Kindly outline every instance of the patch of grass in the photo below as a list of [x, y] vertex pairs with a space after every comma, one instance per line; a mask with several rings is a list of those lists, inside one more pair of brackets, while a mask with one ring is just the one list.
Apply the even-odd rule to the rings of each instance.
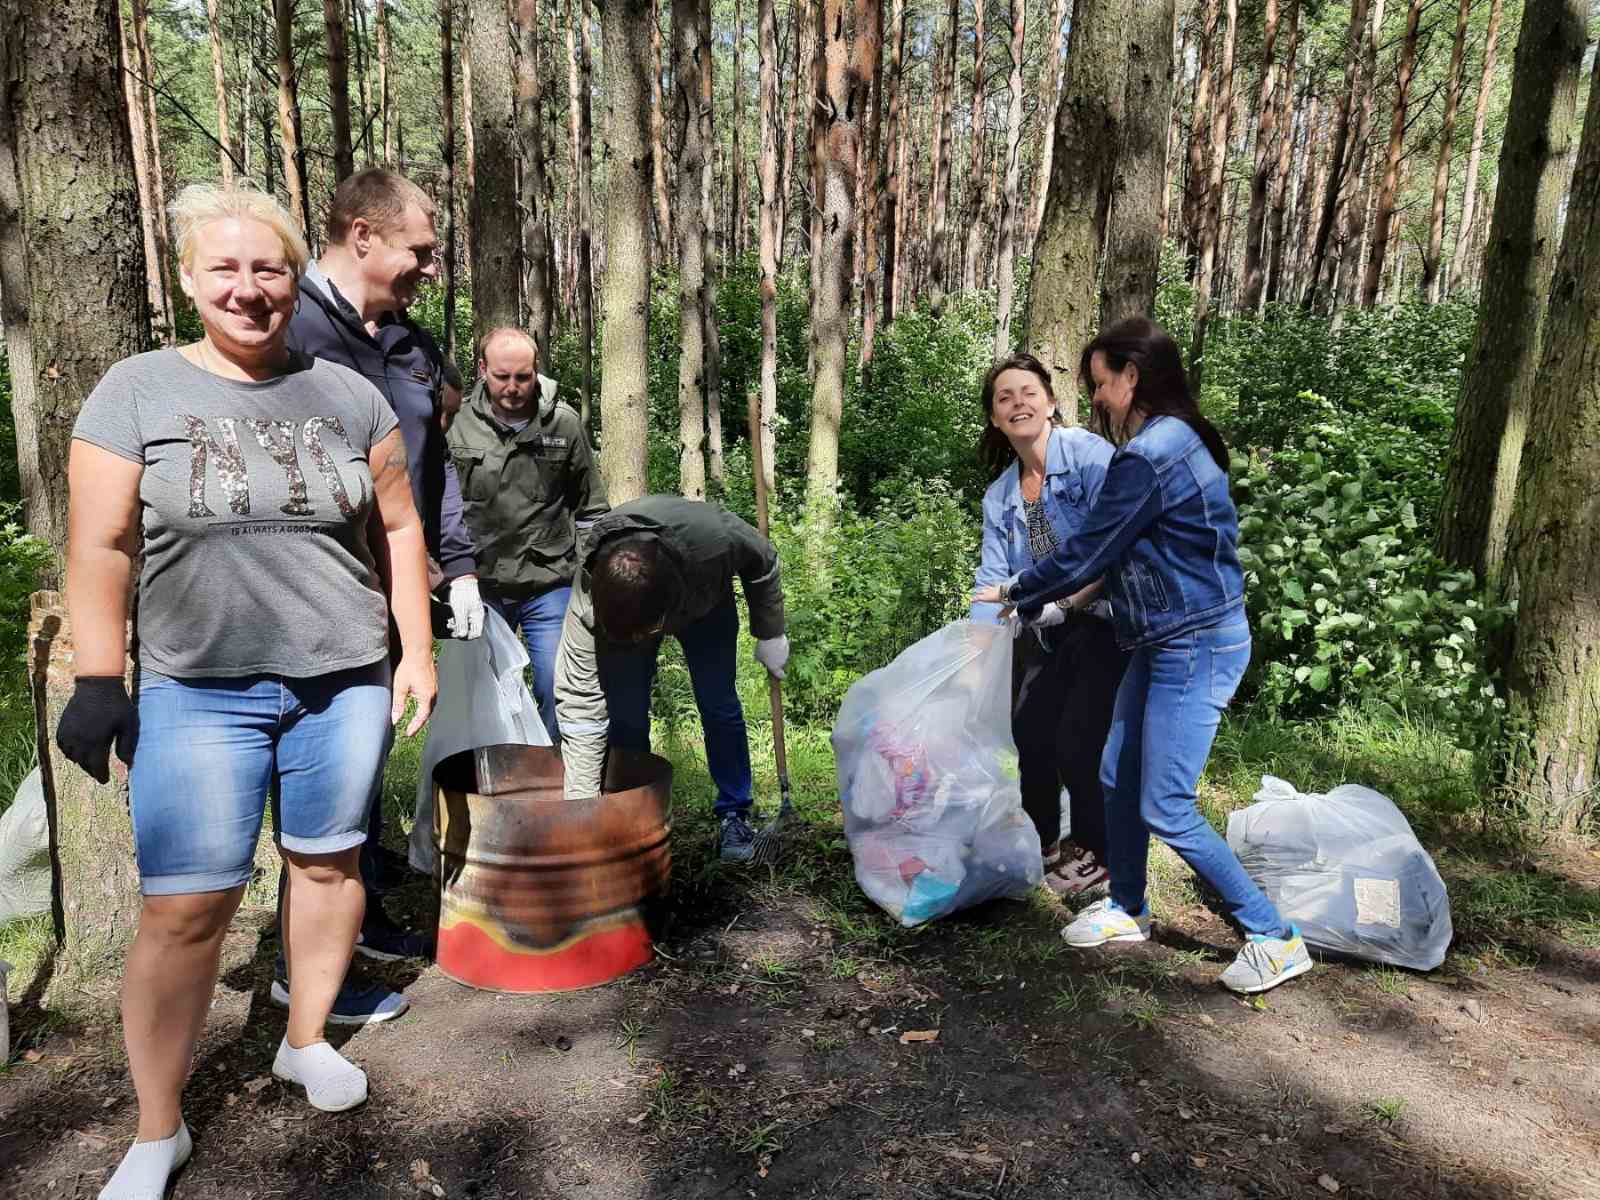
[[1379, 965], [1369, 968], [1361, 976], [1364, 982], [1382, 994], [1393, 997], [1403, 997], [1410, 985], [1406, 976], [1401, 972], [1391, 967]]
[[14, 968], [8, 979], [7, 991], [13, 1002], [28, 990], [37, 974], [49, 958], [54, 944], [50, 913], [46, 912], [11, 922], [0, 928], [0, 958], [12, 964]]
[[637, 1050], [639, 1041], [646, 1031], [647, 1027], [643, 1021], [630, 1017], [622, 1020], [619, 1024], [615, 1042], [618, 1048], [625, 1050], [630, 1068], [637, 1064]]
[[780, 1122], [776, 1120], [762, 1123], [753, 1123], [740, 1129], [734, 1137], [733, 1142], [738, 1152], [749, 1154], [775, 1153], [783, 1149], [783, 1142], [777, 1132]]
[[1391, 1124], [1400, 1119], [1407, 1107], [1407, 1102], [1404, 1098], [1394, 1097], [1371, 1099], [1363, 1103], [1362, 1112], [1371, 1120]]
[[771, 951], [763, 950], [751, 960], [754, 971], [764, 980], [774, 983], [791, 983], [796, 977], [797, 973], [793, 967], [785, 963]]
[[1052, 1010], [1065, 1015], [1073, 1015], [1083, 1010], [1086, 1006], [1094, 1001], [1098, 993], [1097, 981], [1093, 977], [1079, 980], [1068, 979], [1058, 987], [1051, 1004]]
[[1124, 1011], [1124, 1017], [1137, 1028], [1143, 1031], [1152, 1031], [1168, 1013], [1167, 1007], [1161, 999], [1151, 992], [1139, 991], [1129, 1001]]

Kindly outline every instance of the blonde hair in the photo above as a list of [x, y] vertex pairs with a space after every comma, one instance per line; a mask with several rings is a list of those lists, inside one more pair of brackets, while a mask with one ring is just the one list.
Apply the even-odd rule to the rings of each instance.
[[198, 231], [204, 224], [229, 218], [255, 220], [271, 228], [278, 236], [289, 264], [297, 276], [303, 273], [311, 258], [306, 242], [294, 219], [273, 196], [246, 179], [230, 185], [194, 184], [186, 186], [169, 206], [177, 237], [177, 255], [182, 267], [192, 268]]

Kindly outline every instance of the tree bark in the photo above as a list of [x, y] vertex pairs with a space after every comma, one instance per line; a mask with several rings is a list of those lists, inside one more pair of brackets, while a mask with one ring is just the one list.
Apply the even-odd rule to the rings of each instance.
[[887, 133], [884, 139], [883, 168], [886, 172], [880, 192], [878, 218], [880, 227], [882, 324], [886, 327], [893, 321], [897, 307], [899, 281], [898, 262], [900, 253], [901, 191], [904, 185], [903, 81], [903, 63], [905, 43], [905, 0], [892, 0], [890, 19], [890, 55], [887, 82], [890, 97]]
[[1230, 128], [1234, 103], [1233, 89], [1238, 7], [1237, 0], [1224, 0], [1226, 28], [1223, 32], [1217, 83], [1217, 96], [1210, 133], [1211, 143], [1208, 159], [1209, 176], [1206, 186], [1199, 260], [1196, 277], [1193, 339], [1190, 357], [1190, 379], [1193, 392], [1199, 395], [1204, 369], [1205, 345], [1212, 313], [1214, 271], [1221, 234], [1223, 186]]
[[568, 0], [568, 27], [567, 36], [574, 214], [573, 290], [581, 340], [582, 370], [580, 409], [586, 429], [592, 405], [594, 320], [593, 315], [592, 125], [590, 96], [592, 88], [592, 67], [587, 0]]
[[748, 204], [745, 183], [745, 168], [742, 132], [743, 120], [743, 45], [745, 34], [743, 0], [735, 0], [735, 33], [733, 43], [732, 83], [730, 197], [730, 228], [729, 249], [735, 262], [742, 256], [746, 246], [746, 211]]
[[672, 0], [673, 115], [678, 151], [677, 195], [680, 301], [679, 316], [679, 491], [689, 499], [704, 499], [706, 482], [705, 449], [705, 353], [704, 302], [706, 238], [702, 194], [707, 148], [700, 119], [701, 77], [707, 48], [700, 43], [699, 8], [710, 0]]
[[1101, 298], [1101, 322], [1106, 324], [1132, 316], [1153, 316], [1161, 249], [1161, 200], [1166, 169], [1169, 114], [1173, 105], [1173, 38], [1174, 0], [1140, 0], [1130, 5], [1127, 29], [1125, 115], [1121, 144], [1117, 159]]
[[358, 127], [364, 167], [373, 166], [372, 130], [373, 114], [371, 100], [371, 57], [364, 9], [360, 0], [341, 0], [347, 4], [351, 27], [351, 44], [353, 49], [357, 84]]
[[147, 285], [150, 295], [150, 308], [159, 342], [170, 343], [175, 335], [175, 300], [171, 263], [171, 243], [168, 233], [165, 182], [158, 117], [155, 101], [155, 68], [149, 42], [147, 0], [131, 0], [134, 61], [128, 65], [137, 79], [130, 87], [130, 128], [134, 141], [135, 170], [141, 186], [147, 242]]
[[774, 0], [758, 0], [759, 115], [761, 200], [759, 233], [761, 322], [760, 388], [758, 405], [751, 431], [753, 465], [762, 477], [757, 496], [770, 498], [776, 494], [773, 467], [775, 448], [774, 425], [777, 403], [777, 279], [782, 228], [778, 164], [777, 32]]
[[1500, 585], [1506, 542], [1532, 400], [1541, 375], [1537, 372], [1544, 306], [1553, 265], [1557, 216], [1566, 180], [1564, 166], [1573, 140], [1579, 75], [1587, 41], [1588, 0], [1527, 0], [1516, 45], [1514, 71], [1475, 335], [1460, 395], [1440, 514], [1437, 550], [1448, 563], [1474, 572], [1492, 588]]
[[932, 210], [932, 227], [930, 239], [930, 309], [935, 321], [942, 316], [946, 298], [947, 212], [952, 185], [953, 114], [957, 72], [957, 52], [959, 40], [959, 0], [949, 0], [946, 24], [946, 44], [943, 53], [943, 77], [940, 85], [940, 123], [935, 132], [938, 146], [934, 167]]
[[1278, 301], [1283, 268], [1295, 140], [1294, 84], [1299, 41], [1300, 0], [1290, 0], [1288, 45], [1284, 60], [1284, 76], [1277, 90], [1277, 114], [1275, 118], [1276, 160], [1273, 169], [1267, 239], [1269, 249], [1264, 294], [1265, 303]]
[[207, 0], [207, 19], [212, 61], [213, 77], [217, 115], [217, 134], [220, 145], [219, 156], [219, 169], [223, 185], [231, 185], [233, 181], [232, 133], [227, 100], [224, 45], [218, 11], [220, 0]]
[[283, 174], [291, 212], [309, 244], [312, 240], [305, 151], [303, 144], [293, 52], [293, 16], [294, 0], [267, 0], [274, 14], [278, 89], [278, 120]]
[[[536, 341], [541, 368], [548, 370], [554, 312], [550, 242], [546, 226], [546, 171], [542, 117], [544, 65], [539, 54], [539, 0], [516, 0], [514, 40], [517, 103], [516, 108], [518, 145], [521, 158], [521, 229], [525, 274], [523, 291], [528, 311], [527, 327]], [[590, 363], [585, 355], [585, 385], [580, 412], [588, 429], [589, 402], [588, 383]]]
[[606, 194], [606, 269], [602, 275], [603, 340], [601, 383], [601, 466], [611, 504], [618, 505], [643, 495], [646, 489], [648, 389], [651, 196], [653, 177], [649, 124], [650, 25], [655, 22], [652, 0], [606, 0], [602, 8], [602, 54], [606, 116], [605, 148], [610, 164]]
[[[1062, 53], [1063, 45], [1063, 27], [1068, 11], [1068, 0], [1052, 0], [1051, 25], [1041, 73], [1047, 84], [1041, 122], [1057, 111], [1063, 75]], [[1028, 242], [1032, 244], [1042, 223], [1053, 160], [1054, 140], [1052, 128], [1046, 127], [1040, 140], [1039, 158], [1035, 173], [1033, 202], [1030, 207]]]
[[329, 88], [335, 183], [341, 182], [355, 171], [351, 132], [349, 94], [349, 57], [342, 0], [323, 0], [324, 19], [327, 41], [326, 61]]
[[1600, 67], [1592, 76], [1583, 136], [1569, 196], [1561, 249], [1552, 278], [1537, 390], [1533, 393], [1510, 552], [1518, 609], [1506, 679], [1513, 714], [1526, 722], [1527, 752], [1517, 763], [1512, 780], [1540, 822], [1571, 832], [1593, 810], [1600, 757], [1600, 555], [1600, 506], [1595, 503], [1595, 479], [1600, 476]]
[[[1276, 94], [1279, 85], [1276, 55], [1279, 20], [1279, 0], [1266, 0], [1261, 84], [1257, 104], [1259, 117], [1246, 237], [1241, 306], [1246, 313], [1259, 313], [1266, 289], [1267, 230], [1269, 189], [1273, 180], [1287, 165], [1280, 166], [1283, 145], [1289, 140], [1279, 126], [1283, 111]], [[1291, 91], [1294, 54], [1294, 35], [1298, 14], [1298, 0], [1291, 0], [1289, 50], [1285, 58], [1288, 68], [1287, 77], [1282, 86], [1285, 93]]]
[[0, 56], [9, 59], [0, 118], [0, 286], [13, 392], [12, 402], [21, 486], [29, 531], [49, 542], [62, 563], [66, 547], [68, 494], [66, 474], [72, 428], [81, 403], [112, 364], [150, 346], [149, 308], [128, 106], [121, 83], [117, 5], [111, 0], [91, 0], [64, 22], [55, 6], [38, 0], [18, 1], [0, 11]]
[[1378, 192], [1371, 246], [1361, 293], [1361, 303], [1364, 308], [1372, 308], [1377, 302], [1395, 209], [1410, 89], [1415, 73], [1418, 32], [1422, 0], [1411, 0], [1408, 11], [1406, 30], [1397, 65], [1396, 91], [1382, 184]]
[[375, 0], [377, 35], [379, 104], [383, 144], [382, 162], [387, 167], [393, 167], [395, 161], [391, 119], [391, 103], [389, 81], [389, 60], [388, 5], [387, 0]]
[[1173, 62], [1173, 92], [1171, 109], [1165, 141], [1166, 151], [1164, 155], [1158, 221], [1158, 247], [1164, 247], [1170, 233], [1171, 195], [1176, 167], [1179, 157], [1181, 104], [1183, 85], [1180, 81], [1185, 68], [1188, 45], [1187, 26], [1180, 42], [1179, 36], [1179, 7], [1172, 4], [1172, 28], [1169, 32], [1169, 46], [1177, 43], [1177, 52]]
[[167, 308], [167, 295], [164, 288], [161, 239], [165, 228], [160, 200], [155, 193], [156, 184], [143, 90], [139, 51], [133, 37], [135, 23], [131, 19], [122, 21], [121, 47], [123, 58], [121, 71], [132, 143], [134, 173], [140, 199], [139, 211], [149, 308], [155, 327], [156, 340], [163, 343], [170, 342], [173, 327]]
[[1011, 35], [1009, 45], [1011, 69], [1008, 80], [1008, 103], [1004, 185], [1001, 194], [998, 228], [997, 273], [997, 321], [994, 342], [994, 353], [996, 360], [1011, 353], [1013, 341], [1014, 263], [1018, 218], [1022, 122], [1023, 118], [1023, 78], [1026, 8], [1025, 0], [1011, 0], [1010, 13]]
[[699, 0], [700, 102], [697, 112], [703, 156], [701, 166], [701, 228], [705, 246], [704, 274], [701, 295], [701, 318], [705, 341], [706, 454], [710, 480], [720, 491], [725, 483], [722, 434], [721, 399], [721, 349], [717, 315], [717, 284], [722, 268], [722, 246], [716, 214], [713, 169], [717, 144], [714, 123], [715, 100], [714, 81], [715, 60], [711, 18], [711, 0]]
[[1372, 0], [1368, 33], [1364, 45], [1362, 70], [1357, 86], [1356, 109], [1346, 181], [1336, 214], [1335, 253], [1328, 263], [1326, 296], [1334, 310], [1334, 329], [1343, 324], [1344, 316], [1341, 310], [1354, 304], [1358, 298], [1365, 240], [1374, 203], [1375, 185], [1370, 167], [1371, 135], [1376, 88], [1378, 47], [1384, 22], [1385, 0]]
[[664, 262], [671, 256], [673, 244], [673, 226], [671, 216], [670, 194], [666, 166], [668, 158], [664, 148], [665, 106], [662, 89], [661, 27], [652, 10], [650, 34], [653, 68], [650, 74], [651, 112], [651, 131], [653, 166], [654, 204], [657, 256]]
[[1126, 39], [1130, 0], [1078, 0], [1069, 52], [1067, 78], [1055, 116], [1053, 164], [1045, 212], [1033, 256], [1028, 345], [1051, 372], [1054, 395], [1067, 422], [1076, 423], [1078, 396], [1075, 374], [1079, 352], [1093, 337], [1099, 313], [1098, 257], [1104, 242], [1117, 154], [1123, 140], [1127, 60]]
[[1361, 74], [1362, 50], [1365, 41], [1369, 0], [1352, 0], [1349, 25], [1347, 30], [1344, 87], [1340, 93], [1328, 161], [1324, 194], [1306, 272], [1306, 287], [1301, 304], [1309, 312], [1315, 305], [1329, 241], [1338, 209], [1340, 193], [1345, 181], [1352, 109]]
[[1187, 277], [1193, 281], [1198, 269], [1204, 230], [1210, 168], [1211, 132], [1215, 123], [1213, 89], [1217, 44], [1217, 29], [1221, 14], [1221, 0], [1202, 0], [1202, 22], [1187, 155], [1186, 182], [1182, 212], [1186, 250]]
[[985, 6], [984, 0], [974, 0], [974, 49], [972, 93], [969, 122], [969, 162], [965, 211], [966, 226], [962, 276], [963, 290], [970, 291], [977, 289], [978, 259], [985, 241], [985, 228], [983, 206], [983, 188], [985, 173], [987, 132], [984, 88]]
[[1498, 36], [1503, 10], [1503, 0], [1493, 0], [1487, 29], [1483, 65], [1475, 107], [1473, 132], [1464, 184], [1460, 226], [1451, 259], [1444, 271], [1443, 294], [1449, 295], [1467, 259], [1475, 228], [1474, 219], [1477, 215], [1477, 186], [1483, 146], [1488, 106], [1494, 84]]
[[860, 143], [861, 180], [859, 190], [864, 198], [857, 222], [864, 248], [860, 255], [863, 293], [861, 299], [862, 327], [860, 362], [863, 381], [870, 381], [878, 311], [878, 291], [882, 275], [879, 230], [879, 211], [885, 188], [885, 166], [882, 148], [882, 78], [880, 70], [884, 15], [881, 0], [857, 0], [857, 20], [855, 56], [858, 62], [871, 64], [871, 97], [865, 118], [867, 125], [865, 136]]
[[1424, 253], [1422, 276], [1419, 287], [1427, 303], [1437, 303], [1440, 297], [1441, 264], [1450, 172], [1454, 146], [1454, 134], [1460, 98], [1463, 88], [1463, 64], [1472, 0], [1460, 0], [1457, 25], [1448, 76], [1445, 110], [1441, 126], [1439, 152], [1435, 170], [1427, 247]]
[[[456, 210], [455, 165], [456, 143], [454, 62], [453, 0], [436, 0], [440, 30], [442, 91], [442, 128], [441, 135], [443, 175], [441, 183], [444, 212], [444, 242], [441, 272], [445, 292], [444, 313], [444, 353], [447, 360], [455, 361], [457, 340], [456, 317]], [[403, 162], [403, 138], [399, 151]]]
[[[794, 162], [797, 143], [805, 130], [808, 164], [810, 160], [811, 119], [802, 119], [801, 99], [805, 93], [803, 81], [810, 77], [810, 67], [814, 54], [810, 44], [815, 24], [808, 17], [810, 4], [815, 0], [791, 0], [791, 42], [793, 53], [790, 69], [791, 82], [786, 120], [781, 134], [781, 151], [778, 181], [779, 227], [778, 259], [781, 267], [790, 214], [794, 211], [793, 199], [795, 187]], [[809, 235], [809, 220], [804, 231]]]
[[515, 128], [509, 30], [504, 0], [468, 0], [469, 21], [467, 38], [472, 65], [470, 84], [462, 79], [472, 97], [472, 152], [469, 156], [470, 257], [475, 340], [495, 327], [516, 324], [519, 316], [520, 231], [518, 225], [515, 178]]
[[[877, 67], [874, 39], [858, 30], [853, 53], [847, 33], [843, 0], [823, 0], [818, 6], [818, 45], [825, 67], [818, 99], [822, 128], [822, 253], [817, 300], [811, 318], [816, 367], [812, 404], [806, 492], [808, 509], [823, 527], [831, 524], [837, 493], [839, 432], [842, 418], [848, 329], [851, 245], [855, 229], [855, 188], [861, 122]], [[868, 29], [877, 27], [876, 0], [858, 0], [858, 18]]]

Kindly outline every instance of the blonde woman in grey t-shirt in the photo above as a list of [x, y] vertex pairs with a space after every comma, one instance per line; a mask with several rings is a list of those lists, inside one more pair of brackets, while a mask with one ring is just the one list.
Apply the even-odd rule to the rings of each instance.
[[[292, 220], [268, 195], [249, 188], [191, 187], [174, 203], [183, 289], [196, 305], [205, 336], [193, 345], [136, 356], [113, 365], [82, 408], [71, 451], [67, 598], [76, 641], [77, 687], [56, 732], [63, 753], [104, 782], [111, 748], [129, 765], [130, 802], [144, 904], [125, 970], [122, 1020], [140, 1116], [135, 1143], [101, 1194], [101, 1200], [159, 1195], [191, 1151], [180, 1096], [215, 984], [222, 938], [243, 894], [270, 790], [277, 838], [290, 872], [284, 934], [292, 969], [290, 1014], [273, 1073], [305, 1088], [314, 1107], [337, 1112], [366, 1100], [366, 1074], [323, 1041], [323, 1027], [352, 953], [365, 902], [357, 862], [392, 725], [414, 698], [413, 734], [430, 714], [435, 694], [423, 540], [395, 419], [378, 391], [351, 370], [291, 354], [284, 340], [308, 252]], [[141, 547], [138, 620], [140, 688], [132, 701], [123, 686], [128, 584]], [[391, 611], [403, 647], [391, 681], [387, 625]]]

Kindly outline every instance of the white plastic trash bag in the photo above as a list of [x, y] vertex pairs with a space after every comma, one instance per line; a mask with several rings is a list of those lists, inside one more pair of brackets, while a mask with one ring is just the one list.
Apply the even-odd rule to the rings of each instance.
[[409, 840], [409, 860], [416, 869], [431, 874], [435, 866], [433, 770], [440, 761], [460, 751], [496, 744], [547, 746], [552, 744], [523, 676], [530, 661], [524, 643], [494, 607], [486, 607], [482, 636], [472, 640], [448, 639], [441, 644], [437, 659], [438, 697], [428, 725], [418, 780], [415, 820]]
[[1010, 627], [960, 621], [931, 634], [849, 688], [832, 733], [846, 834], [853, 856], [857, 881], [868, 897], [909, 927], [998, 896], [1021, 896], [1042, 881], [1040, 845], [1035, 827], [1021, 808], [1016, 752], [1010, 730], [1012, 634]]
[[1343, 784], [1326, 794], [1302, 794], [1284, 780], [1265, 775], [1253, 805], [1230, 815], [1226, 840], [1245, 868], [1289, 921], [1298, 925], [1307, 943], [1322, 950], [1418, 970], [1432, 970], [1442, 963], [1453, 934], [1447, 890], [1432, 861], [1393, 802], [1369, 788]]
[[48, 821], [40, 771], [37, 767], [24, 778], [18, 789], [13, 803], [0, 817], [0, 927], [13, 920], [48, 911], [51, 905], [51, 870], [49, 854]]

